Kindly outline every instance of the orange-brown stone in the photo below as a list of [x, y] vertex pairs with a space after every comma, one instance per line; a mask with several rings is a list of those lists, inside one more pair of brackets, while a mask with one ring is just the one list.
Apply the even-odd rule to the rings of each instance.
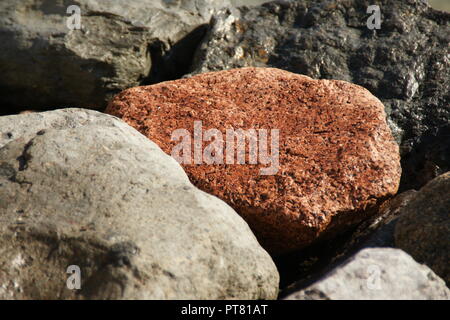
[[[279, 168], [274, 175], [261, 175], [260, 169], [269, 165], [263, 164], [183, 164], [184, 168], [191, 180], [197, 187], [222, 199], [235, 209], [250, 225], [262, 245], [274, 255], [302, 248], [320, 239], [345, 230], [368, 217], [380, 202], [396, 193], [401, 173], [399, 151], [386, 122], [383, 104], [367, 90], [359, 86], [342, 81], [328, 80], [315, 80], [308, 77], [272, 68], [243, 68], [202, 74], [189, 78], [125, 90], [112, 100], [107, 109], [108, 113], [118, 116], [159, 145], [169, 155], [179, 142], [171, 140], [172, 133], [178, 129], [187, 129], [193, 137], [194, 121], [202, 121], [203, 130], [214, 128], [225, 134], [226, 129], [279, 129]], [[203, 149], [210, 142], [203, 142]]]

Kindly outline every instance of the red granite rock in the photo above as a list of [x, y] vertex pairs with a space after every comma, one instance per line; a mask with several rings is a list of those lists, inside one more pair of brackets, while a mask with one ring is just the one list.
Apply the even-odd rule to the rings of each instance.
[[[250, 225], [262, 245], [274, 255], [302, 248], [314, 242], [343, 231], [369, 217], [380, 203], [397, 192], [401, 172], [399, 151], [386, 122], [384, 108], [381, 102], [362, 87], [342, 81], [328, 80], [315, 80], [308, 77], [272, 68], [243, 68], [202, 74], [190, 78], [156, 84], [151, 86], [131, 88], [117, 95], [109, 104], [107, 112], [121, 118], [159, 145], [166, 153], [171, 154], [180, 141], [171, 141], [172, 133], [178, 129], [187, 129], [192, 139], [192, 152], [190, 156], [194, 159], [194, 121], [202, 121], [203, 130], [214, 128], [226, 138], [226, 129], [267, 129], [269, 138], [275, 137], [274, 129], [279, 129], [279, 166], [270, 175], [263, 175], [260, 169], [271, 165], [262, 163], [250, 164], [249, 148], [245, 164], [223, 164], [182, 164], [191, 180], [197, 187], [222, 199], [235, 209]], [[211, 155], [221, 158], [220, 148], [213, 148]], [[211, 142], [202, 142], [200, 151], [205, 149]], [[224, 156], [232, 152], [226, 153], [226, 140], [223, 144]], [[264, 141], [263, 136], [259, 135], [259, 142]]]

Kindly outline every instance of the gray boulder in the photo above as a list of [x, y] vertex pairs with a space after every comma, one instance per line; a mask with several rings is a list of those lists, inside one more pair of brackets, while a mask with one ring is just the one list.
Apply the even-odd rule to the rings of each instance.
[[378, 1], [381, 12], [381, 29], [370, 30], [367, 26], [368, 17], [367, 9], [374, 1], [364, 0], [332, 1], [327, 0], [309, 1], [278, 1], [251, 8], [244, 7], [224, 9], [214, 17], [209, 31], [196, 53], [191, 71], [194, 74], [203, 72], [250, 66], [270, 66], [309, 76], [313, 78], [338, 79], [358, 84], [368, 89], [384, 103], [392, 131], [401, 145], [403, 174], [401, 190], [418, 189], [431, 179], [450, 169], [450, 62], [448, 54], [448, 44], [450, 40], [450, 14], [432, 9], [425, 1], [418, 0], [404, 1]]
[[288, 296], [286, 300], [404, 300], [435, 300], [441, 299], [446, 300], [450, 299], [450, 291], [446, 286], [443, 280], [434, 274], [428, 267], [419, 264], [402, 250], [390, 248], [369, 248], [360, 251], [344, 263], [325, 275], [318, 281], [303, 289]]
[[[118, 0], [74, 0], [54, 1], [32, 0], [1, 0], [0, 5], [0, 41], [3, 45], [0, 54], [0, 114], [30, 108], [34, 109], [73, 106], [101, 109], [112, 95], [124, 89], [146, 82], [158, 81], [166, 77], [171, 78], [183, 73], [189, 66], [193, 52], [204, 33], [204, 25], [208, 22], [213, 11], [229, 4], [228, 0], [142, 0], [138, 1]], [[77, 27], [76, 11], [68, 10], [73, 4], [81, 9], [81, 28], [72, 30], [68, 26]]]
[[[59, 110], [45, 113], [13, 116], [0, 118], [0, 129], [4, 135], [3, 123], [8, 123], [24, 129], [23, 135], [16, 131], [15, 138], [0, 148], [0, 299], [257, 299], [273, 299], [277, 297], [279, 276], [275, 266], [269, 255], [262, 249], [246, 223], [224, 202], [195, 188], [176, 161], [164, 153], [152, 142], [118, 119], [92, 111], [70, 110]], [[81, 270], [81, 290], [72, 290], [67, 287], [77, 275], [68, 275], [65, 270], [74, 265]], [[46, 128], [38, 122], [39, 117]]]
[[86, 109], [76, 108], [68, 108], [66, 109], [61, 109], [50, 112], [35, 112], [18, 115], [4, 116], [0, 118], [0, 148], [4, 146], [10, 142], [20, 138], [25, 141], [29, 141], [36, 136], [38, 132], [47, 129], [56, 129], [60, 130], [67, 129], [72, 129], [87, 125], [97, 125], [111, 127], [119, 126], [124, 127], [123, 121], [113, 116], [106, 114]]
[[395, 226], [395, 245], [408, 253], [416, 260], [427, 265], [450, 285], [450, 171], [431, 181], [417, 193], [413, 199], [401, 210], [401, 214]]

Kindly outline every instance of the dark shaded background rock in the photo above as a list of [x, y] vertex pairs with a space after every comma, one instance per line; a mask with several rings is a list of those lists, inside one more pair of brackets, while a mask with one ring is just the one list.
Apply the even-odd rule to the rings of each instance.
[[[175, 130], [184, 129], [193, 137], [194, 122], [201, 120], [204, 130], [214, 128], [224, 135], [229, 128], [247, 130], [252, 129], [279, 130], [279, 164], [275, 164], [275, 170], [263, 176], [260, 169], [270, 167], [259, 160], [257, 164], [248, 164], [249, 147], [245, 147], [247, 159], [246, 164], [224, 164], [225, 151], [220, 153], [222, 163], [203, 164], [192, 164], [194, 146], [189, 145], [191, 153], [186, 156], [191, 163], [182, 164], [193, 183], [201, 189], [224, 200], [245, 218], [265, 248], [276, 255], [303, 248], [325, 237], [344, 232], [373, 214], [379, 204], [396, 193], [400, 177], [400, 168], [398, 148], [386, 123], [384, 108], [380, 101], [363, 88], [343, 81], [318, 80], [274, 68], [240, 68], [226, 71], [207, 73], [184, 79], [125, 90], [111, 101], [106, 111], [120, 117], [159, 145], [169, 155], [180, 142], [171, 138]], [[201, 140], [202, 150], [211, 143]], [[260, 138], [258, 143], [268, 143]]]
[[[314, 78], [339, 79], [362, 85], [384, 102], [389, 119], [389, 123], [397, 140], [401, 145], [404, 172], [401, 189], [420, 188], [425, 182], [450, 169], [448, 127], [450, 120], [450, 58], [448, 54], [448, 44], [450, 40], [450, 14], [434, 10], [421, 0], [399, 1], [378, 1], [382, 15], [381, 30], [369, 30], [365, 24], [369, 16], [365, 9], [374, 2], [367, 0], [351, 0], [337, 1], [321, 0], [313, 1], [272, 2], [253, 8], [228, 9], [215, 16], [208, 34], [197, 52], [192, 69], [193, 73], [220, 70], [248, 66], [271, 66], [310, 76]], [[422, 149], [427, 145], [432, 145], [431, 149]]]
[[[21, 109], [58, 108], [71, 106], [101, 109], [112, 95], [126, 88], [138, 85], [144, 82], [151, 82], [175, 78], [185, 73], [190, 63], [194, 51], [204, 32], [202, 25], [208, 23], [213, 10], [227, 5], [229, 0], [180, 0], [176, 1], [150, 0], [131, 1], [125, 0], [70, 0], [58, 1], [36, 0], [1, 0], [0, 5], [0, 114], [12, 113]], [[82, 17], [81, 21], [82, 29], [72, 31], [66, 26], [69, 15], [65, 12], [70, 5], [78, 5], [81, 9]]]
[[450, 123], [439, 127], [432, 128], [421, 134], [421, 135], [404, 142], [402, 147], [403, 151], [402, 161], [401, 159], [402, 167], [401, 191], [407, 188], [413, 188], [418, 190], [429, 181], [438, 176], [450, 170]]
[[445, 282], [426, 266], [418, 263], [410, 256], [401, 250], [390, 248], [368, 248], [360, 251], [321, 279], [304, 289], [290, 295], [285, 299], [292, 300], [446, 300], [450, 299], [450, 290], [446, 287]]
[[408, 253], [416, 260], [427, 265], [437, 274], [445, 280], [447, 284], [450, 284], [450, 172], [448, 172], [434, 179], [421, 189], [413, 199], [401, 210], [401, 214], [395, 227], [395, 245]]
[[[277, 298], [279, 276], [272, 259], [260, 246], [247, 224], [224, 202], [195, 188], [176, 161], [162, 152], [154, 143], [118, 119], [97, 112], [77, 109], [1, 117], [1, 121], [26, 128], [22, 137], [16, 130], [15, 138], [0, 148], [0, 299], [264, 299]], [[81, 290], [73, 291], [66, 288], [66, 270], [69, 265], [78, 265], [81, 269]]]

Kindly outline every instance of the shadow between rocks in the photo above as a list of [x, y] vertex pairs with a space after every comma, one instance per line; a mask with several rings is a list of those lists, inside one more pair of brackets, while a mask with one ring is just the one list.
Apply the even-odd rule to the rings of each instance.
[[395, 247], [394, 238], [395, 225], [403, 207], [415, 196], [416, 190], [409, 190], [381, 203], [375, 214], [368, 219], [362, 222], [345, 232], [339, 234], [332, 238], [325, 239], [303, 250], [274, 258], [280, 274], [280, 291], [279, 298], [282, 299], [290, 294], [305, 288], [321, 278], [326, 274], [344, 263], [352, 256], [362, 249], [372, 247]]
[[330, 240], [326, 240], [299, 251], [283, 255], [278, 257], [274, 257], [274, 261], [280, 273], [280, 288], [279, 299], [282, 299], [288, 295], [303, 288], [307, 287], [336, 266], [333, 260], [341, 249], [342, 249], [352, 236], [357, 227], [354, 227], [353, 229]]
[[208, 26], [206, 25], [200, 25], [175, 44], [173, 46], [170, 50], [166, 52], [164, 46], [164, 42], [158, 41], [149, 44], [148, 50], [151, 56], [152, 66], [148, 77], [142, 81], [141, 85], [149, 85], [161, 82], [179, 79], [188, 74], [196, 51], [206, 33]]

